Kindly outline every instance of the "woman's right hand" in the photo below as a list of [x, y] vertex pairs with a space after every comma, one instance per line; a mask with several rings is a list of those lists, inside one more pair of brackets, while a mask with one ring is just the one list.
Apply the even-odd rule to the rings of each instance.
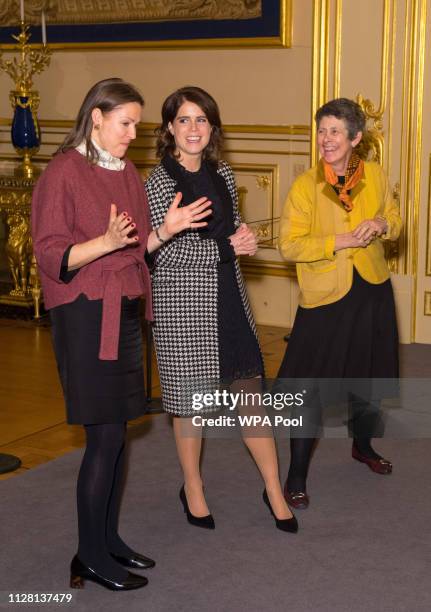
[[182, 199], [182, 193], [178, 191], [168, 210], [163, 221], [164, 234], [162, 237], [168, 240], [181, 231], [188, 229], [198, 229], [209, 225], [204, 219], [213, 212], [208, 208], [212, 202], [205, 197], [199, 198], [193, 202], [183, 207], [179, 206]]
[[334, 251], [336, 251], [348, 248], [366, 248], [375, 238], [374, 236], [366, 237], [368, 238], [355, 236], [353, 232], [349, 232], [342, 234], [337, 234], [335, 237], [335, 244]]
[[139, 240], [139, 235], [130, 236], [131, 232], [135, 231], [136, 225], [126, 211], [125, 211], [117, 215], [117, 207], [115, 204], [111, 204], [110, 214], [108, 227], [103, 237], [103, 242], [108, 252], [123, 248], [128, 245], [137, 243]]
[[236, 255], [249, 255], [251, 256], [255, 254], [257, 250], [257, 239], [255, 235], [251, 229], [244, 223], [239, 226], [234, 235], [229, 236], [228, 240], [229, 239], [232, 246]]

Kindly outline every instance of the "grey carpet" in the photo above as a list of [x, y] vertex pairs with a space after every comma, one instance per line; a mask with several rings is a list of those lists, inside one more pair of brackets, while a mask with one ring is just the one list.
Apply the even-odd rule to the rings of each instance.
[[[144, 610], [150, 612], [215, 612], [266, 611], [397, 612], [427, 611], [431, 609], [430, 575], [431, 569], [429, 459], [431, 452], [431, 440], [381, 440], [377, 448], [393, 460], [395, 467], [392, 476], [379, 476], [349, 457], [349, 440], [323, 440], [316, 451], [309, 480], [310, 509], [296, 513], [300, 523], [300, 533], [293, 535], [276, 530], [273, 520], [261, 499], [262, 485], [257, 471], [241, 442], [237, 440], [207, 440], [203, 466], [208, 500], [216, 521], [216, 530], [212, 532], [192, 527], [186, 521], [177, 496], [181, 481], [169, 422], [165, 415], [153, 417], [150, 424], [136, 429], [131, 440], [129, 474], [122, 509], [122, 535], [126, 541], [157, 560], [157, 567], [147, 572], [150, 583], [145, 589], [124, 593], [113, 593], [89, 582], [83, 591], [73, 591], [73, 601], [65, 610]], [[1, 556], [2, 560], [0, 590], [3, 603], [8, 592], [68, 592], [68, 565], [76, 547], [75, 480], [82, 452], [78, 451], [39, 467], [22, 476], [1, 482]], [[279, 445], [283, 477], [288, 463], [288, 443], [283, 439]], [[52, 606], [32, 605], [32, 609], [49, 610]]]
[[400, 351], [400, 374], [402, 377], [431, 378], [431, 344], [425, 344], [414, 343], [410, 344], [403, 344], [399, 345]]

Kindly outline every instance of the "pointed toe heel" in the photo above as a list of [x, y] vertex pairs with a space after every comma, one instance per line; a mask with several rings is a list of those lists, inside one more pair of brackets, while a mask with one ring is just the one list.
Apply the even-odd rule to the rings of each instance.
[[181, 501], [183, 505], [184, 513], [186, 513], [188, 522], [194, 526], [209, 529], [215, 529], [215, 524], [213, 516], [210, 514], [202, 517], [198, 517], [192, 514], [189, 508], [187, 498], [185, 493], [184, 484], [180, 490], [179, 496]]
[[262, 496], [264, 503], [268, 506], [269, 510], [275, 521], [276, 527], [280, 530], [291, 533], [298, 533], [298, 523], [296, 518], [292, 512], [292, 517], [288, 519], [278, 519], [274, 513], [268, 497], [266, 489], [265, 489]]

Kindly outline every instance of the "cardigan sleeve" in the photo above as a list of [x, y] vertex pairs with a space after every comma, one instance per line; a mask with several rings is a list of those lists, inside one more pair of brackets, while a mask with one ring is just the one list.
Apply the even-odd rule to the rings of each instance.
[[306, 190], [301, 188], [301, 177], [299, 177], [290, 190], [281, 216], [278, 246], [283, 258], [292, 262], [312, 262], [322, 260], [335, 260], [335, 234], [324, 236], [312, 236], [311, 231], [312, 212], [313, 200], [306, 194]]
[[72, 278], [62, 280], [62, 265], [64, 261], [64, 256], [69, 247], [75, 243], [73, 235], [74, 219], [74, 206], [71, 187], [68, 183], [64, 166], [60, 167], [49, 166], [38, 180], [33, 194], [32, 205], [32, 229], [33, 247], [38, 265], [48, 277], [57, 282], [67, 282]]
[[400, 234], [402, 226], [402, 222], [399, 211], [399, 207], [392, 195], [389, 181], [383, 169], [381, 169], [381, 179], [383, 183], [384, 195], [383, 213], [381, 215], [386, 219], [387, 225], [387, 232], [380, 237], [383, 240], [388, 240], [392, 241], [397, 240]]

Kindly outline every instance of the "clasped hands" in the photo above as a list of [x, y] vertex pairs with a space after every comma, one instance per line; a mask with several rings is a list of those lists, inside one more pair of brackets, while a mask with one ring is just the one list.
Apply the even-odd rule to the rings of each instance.
[[335, 241], [335, 250], [340, 250], [346, 248], [365, 248], [374, 240], [379, 237], [387, 231], [387, 223], [385, 219], [377, 217], [372, 219], [366, 219], [359, 224], [353, 231], [342, 234], [337, 234]]

